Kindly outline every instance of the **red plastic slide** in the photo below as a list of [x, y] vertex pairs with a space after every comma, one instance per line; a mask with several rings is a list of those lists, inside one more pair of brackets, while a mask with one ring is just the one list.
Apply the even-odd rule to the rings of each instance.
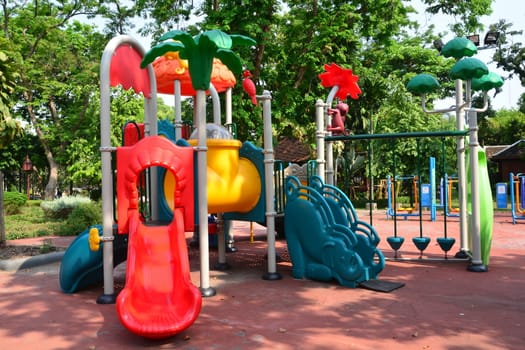
[[176, 209], [174, 221], [168, 226], [146, 226], [138, 217], [137, 211], [129, 221], [130, 229], [126, 278], [126, 285], [117, 298], [117, 312], [123, 325], [134, 333], [149, 338], [162, 338], [174, 335], [189, 327], [196, 320], [201, 308], [201, 293], [191, 282], [189, 272], [189, 264], [181, 211]]
[[[117, 179], [118, 223], [119, 233], [129, 233], [127, 266], [125, 287], [117, 297], [116, 308], [120, 320], [125, 327], [134, 333], [149, 338], [165, 338], [176, 334], [192, 325], [200, 312], [202, 301], [200, 290], [191, 283], [185, 231], [193, 226], [193, 149], [176, 146], [165, 138], [157, 137], [148, 137], [129, 147], [119, 147], [117, 151]], [[149, 225], [143, 222], [138, 209], [138, 198], [137, 183], [141, 171], [150, 166], [163, 166], [175, 176], [176, 180], [174, 216], [172, 222], [167, 225]]]

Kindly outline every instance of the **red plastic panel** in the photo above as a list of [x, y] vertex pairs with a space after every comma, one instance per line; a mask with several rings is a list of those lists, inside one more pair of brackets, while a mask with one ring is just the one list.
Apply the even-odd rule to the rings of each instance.
[[133, 146], [117, 148], [117, 190], [118, 212], [118, 233], [128, 233], [130, 229], [128, 223], [129, 211], [138, 209], [138, 197], [137, 184], [140, 173], [146, 168], [154, 166], [161, 166], [172, 172], [176, 182], [174, 199], [175, 198], [174, 208], [179, 208], [183, 209], [184, 225], [185, 231], [193, 231], [194, 225], [194, 186], [193, 163], [193, 148], [178, 146], [166, 138], [158, 136], [152, 136], [143, 139]]
[[137, 93], [142, 92], [146, 98], [151, 98], [150, 78], [147, 69], [141, 69], [140, 64], [142, 60], [142, 55], [129, 45], [120, 45], [115, 51], [111, 60], [110, 69], [110, 86], [114, 87], [120, 85], [127, 90], [131, 88]]

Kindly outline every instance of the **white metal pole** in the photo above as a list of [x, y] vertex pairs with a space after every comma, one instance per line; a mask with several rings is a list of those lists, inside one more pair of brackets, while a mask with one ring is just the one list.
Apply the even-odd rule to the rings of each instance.
[[[329, 142], [326, 146], [326, 177], [325, 181], [327, 184], [334, 185], [334, 171], [333, 148], [333, 143]], [[331, 108], [333, 100], [335, 96], [339, 90], [339, 86], [333, 86], [327, 98], [325, 109], [325, 115], [327, 115], [327, 108]], [[327, 117], [326, 120], [326, 125], [325, 130], [331, 126], [331, 118]], [[330, 136], [332, 132], [326, 132], [326, 134]]]
[[[113, 197], [114, 193], [113, 184], [113, 171], [111, 165], [112, 153], [117, 149], [111, 145], [110, 96], [110, 67], [113, 56], [118, 47], [122, 45], [130, 45], [142, 55], [146, 53], [137, 41], [131, 37], [126, 35], [120, 35], [110, 40], [104, 49], [101, 60], [100, 69], [100, 109], [101, 145], [100, 150], [101, 154], [102, 188], [102, 221], [103, 233], [101, 239], [103, 243], [103, 281], [104, 283], [103, 294], [97, 298], [97, 303], [104, 304], [114, 303], [116, 298], [114, 291], [114, 282], [113, 271], [114, 267], [113, 254], [113, 242], [114, 238], [113, 233]], [[150, 113], [151, 109], [147, 108], [146, 113]]]
[[263, 107], [263, 132], [265, 176], [266, 213], [267, 250], [268, 269], [267, 273], [262, 277], [267, 280], [274, 280], [281, 279], [280, 275], [276, 270], [275, 230], [275, 219], [276, 213], [274, 199], [274, 187], [273, 178], [274, 165], [273, 142], [272, 128], [271, 111], [271, 96], [270, 92], [265, 90], [261, 96], [256, 96], [262, 101]]
[[214, 84], [210, 83], [210, 89], [209, 89], [211, 97], [212, 97], [213, 111], [214, 124], [219, 125], [221, 125], [221, 114], [220, 99], [217, 91], [213, 85]]
[[[233, 252], [237, 250], [234, 246], [233, 226], [233, 222], [229, 220], [225, 220], [223, 223], [225, 239], [227, 240], [228, 249]], [[225, 125], [232, 125], [232, 88], [228, 88], [225, 93]]]
[[178, 140], [182, 138], [182, 112], [181, 89], [181, 84], [180, 80], [174, 80], [174, 110], [175, 118], [174, 122], [175, 132], [175, 139]]
[[479, 147], [478, 136], [477, 113], [476, 109], [471, 108], [471, 80], [466, 80], [466, 98], [468, 115], [470, 160], [471, 199], [471, 215], [470, 222], [471, 246], [472, 244], [471, 252], [472, 256], [470, 265], [468, 269], [475, 272], [482, 272], [487, 271], [486, 266], [483, 265], [481, 254], [481, 235], [480, 212], [479, 174], [478, 163], [478, 153]]
[[198, 146], [196, 147], [197, 155], [198, 181], [198, 220], [199, 236], [200, 258], [200, 286], [201, 294], [205, 297], [213, 296], [217, 292], [210, 286], [209, 265], [209, 247], [208, 224], [208, 209], [207, 186], [207, 148], [206, 125], [206, 92], [203, 90], [196, 90], [195, 114], [197, 121], [197, 126]]
[[317, 158], [316, 160], [317, 164], [317, 174], [320, 178], [325, 179], [325, 163], [326, 165], [325, 156], [325, 137], [326, 133], [325, 124], [325, 108], [324, 110], [325, 104], [320, 98], [316, 102], [316, 136]]
[[[469, 249], [468, 230], [467, 195], [466, 161], [465, 152], [465, 136], [458, 136], [456, 139], [456, 151], [457, 157], [458, 179], [459, 218], [460, 238], [460, 251], [456, 253], [456, 257], [461, 258], [467, 258]], [[463, 131], [465, 128], [465, 116], [463, 96], [463, 84], [462, 80], [458, 79], [455, 81], [456, 103], [456, 126], [458, 131]]]
[[[145, 135], [150, 136], [154, 136], [158, 135], [157, 103], [156, 83], [155, 74], [152, 64], [148, 64], [147, 68], [150, 79], [150, 97], [145, 99], [145, 125], [148, 129], [145, 130]], [[150, 179], [149, 180], [150, 186], [145, 187], [151, 192], [149, 196], [151, 203], [150, 202], [151, 212], [151, 218], [154, 222], [159, 219], [159, 205], [160, 201], [159, 199], [158, 176], [158, 167], [151, 167], [149, 170]]]
[[232, 88], [228, 88], [225, 93], [225, 124], [231, 124], [232, 122]]
[[470, 221], [471, 225], [472, 251], [472, 256], [471, 267], [468, 269], [478, 269], [483, 266], [481, 255], [481, 238], [480, 233], [481, 229], [480, 220], [480, 205], [479, 182], [478, 159], [478, 151], [479, 145], [477, 132], [478, 128], [477, 123], [477, 112], [474, 110], [468, 110], [469, 130], [470, 164], [471, 194], [471, 216]]

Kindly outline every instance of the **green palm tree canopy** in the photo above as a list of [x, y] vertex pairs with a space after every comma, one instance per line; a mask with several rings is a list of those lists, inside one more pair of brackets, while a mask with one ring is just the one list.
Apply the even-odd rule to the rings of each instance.
[[406, 86], [407, 90], [412, 93], [419, 94], [423, 94], [427, 93], [432, 92], [439, 88], [440, 84], [435, 77], [429, 74], [418, 74], [409, 81]]
[[444, 45], [441, 52], [445, 57], [452, 57], [456, 59], [459, 59], [463, 57], [470, 57], [477, 53], [477, 49], [474, 43], [470, 40], [466, 38], [462, 37], [458, 37], [451, 40]]
[[178, 30], [173, 30], [161, 36], [159, 39], [161, 43], [155, 46], [146, 53], [141, 63], [141, 68], [145, 67], [152, 62], [158, 57], [170, 52], [179, 52], [179, 58], [188, 60], [188, 66], [193, 88], [196, 90], [208, 90], [210, 85], [213, 63], [213, 59], [217, 58], [231, 70], [236, 75], [242, 74], [242, 63], [239, 57], [232, 51], [232, 47], [241, 45], [248, 46], [255, 45], [256, 41], [244, 35], [229, 35], [219, 30], [212, 30], [206, 31], [193, 37], [186, 32]]
[[476, 58], [468, 57], [460, 60], [453, 66], [450, 72], [450, 76], [452, 79], [471, 80], [475, 78], [480, 78], [489, 72], [488, 67], [483, 62]]
[[498, 88], [502, 86], [504, 82], [501, 76], [493, 72], [489, 72], [488, 74], [484, 75], [480, 78], [476, 78], [472, 80], [471, 85], [472, 89], [475, 90], [487, 91], [493, 88]]

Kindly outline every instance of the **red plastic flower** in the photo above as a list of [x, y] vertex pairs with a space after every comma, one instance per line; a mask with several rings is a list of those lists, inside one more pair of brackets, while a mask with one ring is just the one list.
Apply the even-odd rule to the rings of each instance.
[[354, 99], [357, 99], [362, 92], [357, 83], [359, 79], [358, 75], [354, 75], [351, 69], [345, 69], [334, 63], [330, 64], [324, 64], [325, 69], [324, 73], [318, 74], [321, 81], [322, 86], [327, 88], [335, 86], [340, 87], [336, 95], [340, 100], [345, 100], [348, 94]]

